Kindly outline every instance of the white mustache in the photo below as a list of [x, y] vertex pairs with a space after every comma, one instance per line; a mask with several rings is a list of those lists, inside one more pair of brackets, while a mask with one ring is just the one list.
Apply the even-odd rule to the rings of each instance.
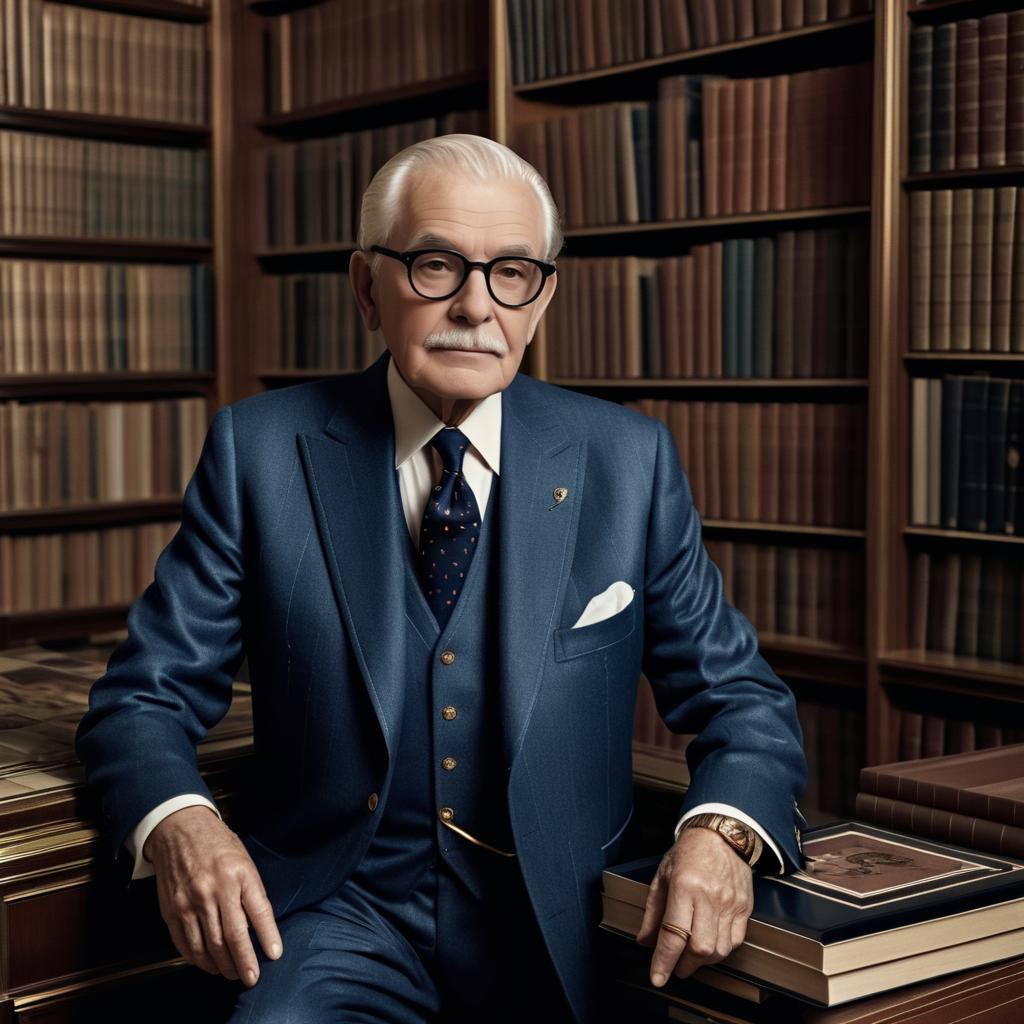
[[500, 356], [507, 355], [507, 347], [502, 339], [488, 335], [477, 335], [471, 332], [454, 329], [446, 329], [431, 334], [424, 341], [424, 347], [428, 349], [463, 349], [472, 351], [489, 352]]

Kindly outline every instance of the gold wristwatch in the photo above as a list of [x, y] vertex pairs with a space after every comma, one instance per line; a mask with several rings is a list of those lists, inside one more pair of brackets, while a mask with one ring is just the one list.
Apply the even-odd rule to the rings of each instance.
[[702, 813], [694, 815], [686, 820], [680, 828], [701, 827], [711, 829], [719, 834], [752, 869], [763, 851], [763, 841], [752, 828], [736, 818], [716, 813]]

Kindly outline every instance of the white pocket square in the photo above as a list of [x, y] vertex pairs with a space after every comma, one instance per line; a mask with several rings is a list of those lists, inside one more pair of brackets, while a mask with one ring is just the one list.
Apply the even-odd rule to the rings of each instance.
[[633, 600], [634, 589], [624, 581], [616, 581], [601, 593], [595, 596], [589, 601], [580, 617], [572, 628], [577, 628], [599, 622], [617, 613], [623, 609]]

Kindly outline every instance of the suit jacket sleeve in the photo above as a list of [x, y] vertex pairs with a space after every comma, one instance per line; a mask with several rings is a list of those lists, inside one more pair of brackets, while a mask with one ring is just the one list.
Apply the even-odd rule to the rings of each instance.
[[703, 547], [699, 516], [670, 431], [660, 421], [645, 565], [645, 638], [643, 670], [651, 684], [659, 713], [673, 733], [696, 734], [686, 753], [691, 779], [680, 813], [704, 803], [723, 803], [738, 808], [758, 822], [773, 838], [790, 870], [804, 866], [799, 847], [796, 800], [805, 787], [807, 770], [793, 695], [758, 652], [755, 627], [724, 598], [721, 574]]
[[85, 768], [89, 785], [99, 799], [102, 821], [116, 859], [130, 831], [156, 806], [177, 794], [192, 793], [213, 799], [197, 768], [195, 746], [224, 715], [230, 705], [232, 680], [244, 656], [240, 612], [243, 582], [242, 522], [231, 407], [223, 407], [213, 418], [195, 471], [185, 491], [180, 527], [156, 561], [154, 579], [128, 611], [128, 636], [112, 653], [105, 673], [92, 685], [88, 708], [76, 732], [76, 751]]

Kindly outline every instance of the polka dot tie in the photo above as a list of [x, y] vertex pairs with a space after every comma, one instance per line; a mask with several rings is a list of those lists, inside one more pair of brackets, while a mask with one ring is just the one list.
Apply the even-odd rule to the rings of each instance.
[[479, 510], [474, 494], [463, 476], [463, 460], [470, 443], [467, 437], [456, 428], [444, 427], [429, 442], [441, 455], [443, 466], [440, 477], [430, 493], [425, 508], [419, 543], [420, 578], [428, 601], [441, 629], [445, 628], [468, 574], [469, 566], [476, 549], [481, 525]]

